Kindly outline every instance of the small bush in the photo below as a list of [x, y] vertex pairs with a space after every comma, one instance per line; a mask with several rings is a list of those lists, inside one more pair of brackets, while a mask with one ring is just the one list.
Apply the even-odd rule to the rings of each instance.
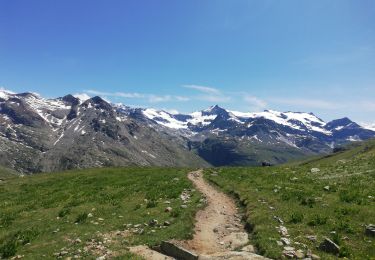
[[174, 210], [170, 212], [170, 216], [176, 218], [180, 216], [181, 211], [179, 209], [175, 209], [177, 210]]
[[356, 192], [345, 190], [344, 190], [340, 192], [339, 197], [342, 202], [351, 203], [353, 203], [359, 200], [360, 195]]
[[311, 219], [308, 223], [309, 226], [314, 226], [325, 225], [327, 222], [328, 218], [325, 216], [319, 215], [315, 215], [312, 220]]
[[338, 225], [337, 224], [337, 229], [341, 231], [343, 231], [350, 234], [354, 234], [355, 233], [352, 227], [349, 223], [349, 222], [344, 221], [340, 221]]
[[315, 199], [311, 198], [303, 198], [301, 201], [301, 205], [308, 206], [309, 208], [313, 208], [313, 206], [314, 206], [316, 202], [315, 203]]
[[349, 248], [345, 246], [341, 246], [340, 248], [339, 257], [343, 257], [341, 258], [345, 257], [348, 258], [352, 256], [351, 252]]
[[87, 220], [88, 216], [88, 214], [84, 212], [84, 213], [79, 214], [76, 219], [75, 223], [83, 223]]
[[9, 258], [15, 255], [17, 250], [17, 248], [16, 241], [13, 239], [5, 242], [0, 248], [0, 254], [2, 258]]
[[333, 233], [332, 236], [332, 241], [338, 245], [341, 245], [341, 241], [340, 236], [338, 233]]
[[152, 208], [156, 207], [158, 203], [155, 201], [151, 200], [147, 202], [146, 207], [147, 208]]
[[59, 211], [58, 216], [59, 217], [61, 218], [69, 214], [70, 214], [71, 211], [70, 208], [63, 208], [63, 209]]
[[292, 213], [290, 217], [290, 222], [295, 224], [300, 223], [303, 221], [304, 217], [305, 216], [301, 213], [297, 212], [293, 213]]
[[16, 218], [12, 215], [11, 214], [7, 215], [6, 216], [5, 214], [1, 216], [0, 221], [0, 226], [6, 227], [10, 226], [15, 219]]

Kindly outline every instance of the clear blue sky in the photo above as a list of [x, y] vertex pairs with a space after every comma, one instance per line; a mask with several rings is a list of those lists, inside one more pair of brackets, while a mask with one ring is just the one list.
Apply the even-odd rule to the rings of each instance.
[[70, 93], [98, 93], [114, 102], [121, 102], [129, 105], [173, 109], [185, 112], [204, 108], [213, 104], [218, 104], [229, 109], [247, 111], [269, 109], [313, 112], [326, 120], [346, 116], [358, 121], [375, 122], [375, 0], [323, 0], [305, 1], [275, 0], [243, 1], [197, 0], [181, 1], [169, 0], [137, 1], [120, 0], [102, 1], [86, 0], [42, 1], [0, 0], [0, 86], [17, 92], [26, 91], [37, 92], [46, 97], [55, 97]]

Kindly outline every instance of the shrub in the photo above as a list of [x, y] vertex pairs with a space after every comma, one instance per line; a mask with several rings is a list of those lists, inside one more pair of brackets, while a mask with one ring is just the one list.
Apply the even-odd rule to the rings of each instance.
[[9, 258], [15, 255], [17, 250], [16, 241], [13, 239], [5, 242], [0, 248], [0, 254], [2, 258]]
[[75, 223], [83, 223], [87, 220], [88, 216], [88, 214], [84, 212], [84, 213], [79, 214], [76, 219]]
[[325, 225], [327, 223], [327, 219], [329, 219], [325, 216], [319, 215], [315, 215], [312, 220], [311, 219], [308, 223], [309, 226], [314, 226]]
[[356, 192], [346, 190], [342, 190], [339, 195], [339, 197], [342, 202], [351, 203], [356, 202], [354, 201], [359, 201], [360, 194], [359, 194]]
[[158, 203], [156, 201], [150, 200], [149, 200], [146, 205], [146, 208], [152, 208], [156, 207]]
[[304, 215], [303, 214], [298, 212], [295, 212], [291, 214], [290, 218], [290, 222], [295, 224], [300, 223], [303, 221], [304, 217]]
[[314, 199], [312, 198], [303, 198], [301, 201], [301, 205], [307, 206], [311, 208], [313, 208], [313, 207], [315, 204], [316, 203]]
[[71, 213], [69, 212], [71, 211], [70, 208], [63, 208], [63, 209], [59, 211], [58, 216], [59, 217], [61, 218]]

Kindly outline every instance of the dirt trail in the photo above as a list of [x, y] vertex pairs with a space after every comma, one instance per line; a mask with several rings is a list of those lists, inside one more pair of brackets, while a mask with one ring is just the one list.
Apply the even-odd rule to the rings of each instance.
[[[218, 191], [204, 180], [202, 170], [188, 173], [188, 178], [192, 181], [197, 190], [202, 193], [206, 200], [207, 206], [196, 214], [195, 233], [192, 240], [182, 241], [178, 241], [172, 240], [171, 243], [194, 254], [199, 257], [193, 259], [205, 260], [222, 259], [245, 260], [261, 260], [268, 259], [254, 253], [253, 247], [249, 244], [248, 236], [241, 221], [241, 217], [238, 213], [238, 209], [232, 199], [223, 193]], [[141, 255], [147, 259], [154, 259], [148, 256], [149, 252], [138, 248], [137, 253]]]
[[206, 198], [207, 206], [202, 210], [197, 213], [196, 217], [195, 234], [192, 240], [183, 242], [182, 246], [197, 253], [209, 255], [215, 253], [228, 251], [228, 249], [234, 249], [240, 246], [247, 244], [248, 237], [241, 222], [241, 219], [234, 201], [229, 197], [223, 193], [218, 191], [204, 180], [202, 170], [200, 170], [189, 173], [188, 177], [202, 194]]

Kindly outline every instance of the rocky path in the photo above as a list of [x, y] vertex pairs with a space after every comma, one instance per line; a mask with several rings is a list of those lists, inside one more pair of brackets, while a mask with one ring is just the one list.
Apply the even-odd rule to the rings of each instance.
[[[255, 254], [253, 247], [249, 245], [248, 236], [241, 221], [241, 217], [238, 212], [238, 209], [235, 203], [230, 197], [216, 189], [204, 180], [202, 170], [188, 173], [188, 178], [192, 181], [194, 185], [203, 195], [206, 199], [207, 205], [204, 209], [198, 212], [196, 216], [195, 233], [193, 239], [188, 241], [182, 241], [179, 243], [182, 247], [199, 255], [199, 259], [266, 259]], [[238, 252], [233, 251], [238, 250]]]
[[[190, 253], [192, 257], [174, 257], [178, 259], [197, 259], [206, 260], [223, 259], [244, 260], [267, 259], [255, 254], [253, 247], [249, 245], [248, 234], [246, 233], [235, 203], [230, 197], [219, 191], [205, 181], [203, 177], [203, 170], [188, 173], [188, 178], [192, 181], [195, 186], [203, 195], [207, 202], [207, 206], [198, 212], [196, 216], [195, 233], [192, 240], [182, 241], [169, 241], [173, 248], [175, 246], [180, 250]], [[147, 258], [146, 254], [140, 254], [147, 259], [153, 259]], [[170, 251], [176, 252], [175, 248]]]
[[196, 217], [195, 234], [192, 240], [183, 242], [184, 247], [200, 254], [210, 254], [228, 251], [228, 249], [235, 249], [248, 243], [248, 235], [245, 231], [243, 226], [235, 204], [232, 199], [223, 193], [218, 191], [204, 180], [203, 175], [201, 170], [189, 173], [188, 178], [193, 182], [196, 187], [204, 196], [207, 202], [207, 206], [202, 210], [197, 213]]

